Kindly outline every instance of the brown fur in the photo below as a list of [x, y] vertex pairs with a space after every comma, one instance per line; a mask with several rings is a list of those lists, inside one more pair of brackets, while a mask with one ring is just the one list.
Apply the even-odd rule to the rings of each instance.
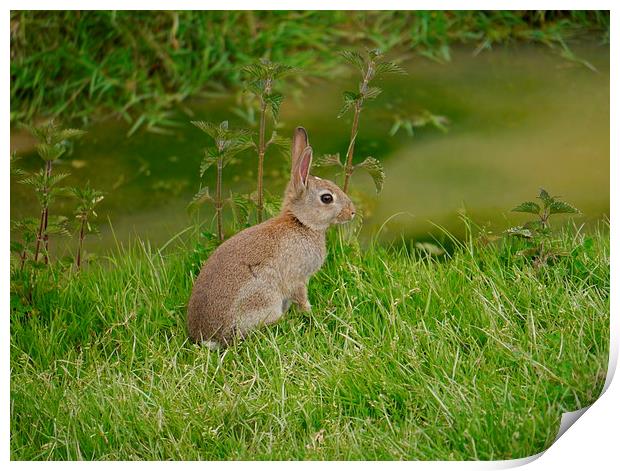
[[[354, 216], [355, 210], [349, 198], [332, 182], [308, 175], [312, 159], [312, 150], [308, 145], [306, 131], [298, 127], [293, 139], [291, 180], [286, 190], [281, 214], [260, 224], [240, 232], [219, 246], [207, 260], [195, 282], [188, 308], [188, 329], [191, 340], [207, 342], [211, 345], [226, 345], [236, 337], [242, 337], [252, 329], [258, 326], [275, 322], [285, 313], [291, 302], [295, 302], [303, 311], [311, 308], [307, 298], [307, 282], [323, 263], [326, 254], [325, 233], [330, 224], [347, 222]], [[334, 201], [330, 204], [322, 203], [320, 197], [326, 192], [333, 195]]]

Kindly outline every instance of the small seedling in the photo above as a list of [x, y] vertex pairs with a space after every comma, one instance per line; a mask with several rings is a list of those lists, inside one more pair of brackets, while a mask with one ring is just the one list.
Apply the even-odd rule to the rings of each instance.
[[214, 140], [214, 145], [207, 147], [204, 152], [204, 157], [200, 166], [200, 177], [202, 178], [207, 170], [212, 166], [216, 164], [217, 171], [216, 192], [214, 197], [210, 195], [207, 185], [200, 189], [188, 206], [188, 210], [194, 210], [207, 202], [214, 205], [216, 213], [217, 229], [218, 238], [220, 242], [224, 240], [222, 213], [224, 203], [234, 204], [235, 200], [232, 194], [227, 200], [222, 197], [222, 176], [224, 167], [231, 163], [237, 154], [251, 147], [250, 132], [242, 129], [236, 130], [230, 129], [226, 120], [218, 125], [213, 123], [201, 121], [192, 121], [192, 124], [210, 136]]
[[96, 227], [90, 224], [90, 220], [98, 215], [95, 213], [95, 206], [102, 201], [104, 197], [102, 192], [92, 189], [88, 184], [83, 188], [71, 188], [70, 192], [78, 201], [78, 206], [75, 211], [75, 219], [77, 223], [79, 236], [78, 247], [75, 260], [76, 267], [79, 271], [81, 267], [83, 240], [88, 233], [96, 232]]
[[341, 117], [353, 109], [353, 119], [349, 143], [344, 164], [340, 158], [340, 154], [329, 154], [322, 157], [317, 162], [316, 166], [335, 166], [341, 168], [344, 175], [343, 190], [348, 193], [351, 176], [357, 169], [364, 168], [373, 179], [377, 192], [381, 191], [384, 183], [385, 175], [383, 167], [379, 161], [372, 157], [368, 157], [359, 164], [353, 164], [355, 145], [358, 133], [360, 117], [364, 104], [378, 97], [381, 92], [379, 87], [371, 86], [371, 82], [385, 74], [392, 73], [402, 74], [406, 73], [401, 67], [392, 62], [384, 60], [380, 50], [367, 50], [365, 55], [352, 51], [346, 51], [342, 53], [343, 58], [358, 69], [362, 76], [357, 92], [345, 91], [343, 95], [344, 99], [344, 105], [337, 117]]
[[256, 196], [257, 218], [259, 223], [263, 221], [264, 205], [263, 171], [265, 154], [268, 147], [273, 144], [288, 148], [289, 140], [279, 136], [274, 129], [269, 140], [265, 140], [267, 111], [269, 111], [274, 127], [277, 122], [280, 108], [283, 98], [282, 94], [274, 91], [274, 82], [284, 77], [292, 71], [292, 67], [263, 59], [256, 63], [245, 67], [243, 71], [247, 78], [246, 90], [257, 98], [260, 118], [258, 136], [258, 143], [253, 143], [258, 155], [257, 192]]
[[523, 202], [511, 210], [513, 211], [531, 214], [536, 216], [536, 218], [521, 225], [509, 229], [505, 231], [506, 235], [520, 237], [526, 241], [527, 247], [519, 252], [518, 255], [532, 257], [534, 261], [534, 265], [538, 268], [547, 264], [549, 260], [556, 258], [564, 254], [562, 250], [554, 247], [549, 219], [553, 214], [578, 214], [579, 210], [567, 203], [558, 199], [558, 196], [550, 196], [548, 192], [541, 188], [538, 197], [540, 203], [532, 201]]

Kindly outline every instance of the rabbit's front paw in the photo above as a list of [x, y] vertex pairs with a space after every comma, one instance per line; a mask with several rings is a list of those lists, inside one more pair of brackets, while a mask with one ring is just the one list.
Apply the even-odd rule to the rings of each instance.
[[312, 311], [312, 307], [310, 303], [307, 300], [306, 302], [298, 305], [300, 310], [300, 311], [309, 313]]

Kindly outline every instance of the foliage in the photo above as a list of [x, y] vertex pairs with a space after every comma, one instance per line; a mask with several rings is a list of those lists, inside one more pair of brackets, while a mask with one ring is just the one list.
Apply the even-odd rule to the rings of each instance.
[[464, 43], [480, 52], [499, 45], [517, 41], [544, 44], [568, 60], [588, 66], [568, 49], [568, 41], [577, 35], [593, 32], [603, 42], [609, 43], [610, 15], [608, 11], [292, 11], [22, 11], [10, 11], [11, 78], [11, 122], [29, 121], [38, 116], [64, 116], [68, 119], [102, 119], [113, 114], [127, 120], [130, 133], [142, 127], [155, 132], [164, 132], [165, 128], [179, 123], [175, 109], [183, 110], [186, 99], [202, 94], [219, 93], [223, 87], [239, 86], [242, 80], [241, 69], [266, 54], [273, 62], [285, 62], [315, 76], [333, 77], [336, 60], [333, 51], [359, 44], [384, 50], [412, 50], [429, 59], [444, 62], [450, 60], [452, 45]]
[[[49, 236], [71, 236], [71, 224], [76, 225], [79, 229], [79, 243], [75, 261], [77, 268], [81, 266], [82, 246], [85, 235], [96, 230], [90, 223], [89, 219], [96, 216], [94, 208], [103, 198], [102, 193], [87, 186], [83, 188], [65, 188], [58, 185], [69, 175], [65, 173], [52, 173], [53, 164], [70, 148], [70, 139], [82, 136], [84, 131], [76, 129], [62, 129], [53, 120], [41, 126], [24, 125], [37, 140], [36, 149], [45, 166], [38, 171], [28, 172], [17, 166], [18, 157], [11, 155], [11, 175], [18, 179], [19, 183], [29, 186], [35, 192], [40, 208], [40, 216], [38, 220], [32, 217], [27, 217], [21, 220], [11, 221], [11, 230], [19, 236], [19, 240], [11, 240], [11, 253], [15, 254], [19, 262], [15, 265], [11, 264], [11, 288], [12, 304], [21, 306], [20, 311], [26, 312], [35, 308], [33, 302], [34, 291], [41, 282], [37, 279], [53, 268], [49, 258]], [[58, 196], [74, 196], [78, 201], [74, 221], [70, 221], [67, 217], [60, 215], [50, 215], [50, 206]], [[59, 259], [57, 269], [62, 270], [68, 265]], [[44, 261], [39, 261], [39, 256], [42, 252]]]
[[382, 92], [379, 87], [371, 86], [371, 82], [385, 74], [393, 73], [400, 74], [406, 73], [400, 66], [383, 58], [383, 54], [377, 48], [362, 54], [356, 51], [343, 51], [341, 54], [345, 61], [357, 68], [361, 75], [357, 92], [347, 91], [343, 92], [344, 105], [337, 117], [341, 117], [352, 109], [354, 113], [350, 140], [344, 163], [340, 160], [340, 154], [328, 154], [317, 159], [316, 166], [334, 166], [339, 167], [344, 175], [343, 190], [349, 192], [349, 182], [352, 175], [356, 170], [361, 168], [367, 171], [374, 181], [377, 193], [381, 191], [385, 179], [385, 175], [382, 164], [376, 158], [368, 157], [362, 162], [357, 165], [353, 164], [354, 149], [358, 133], [360, 115], [365, 102], [375, 99]]
[[[36, 194], [40, 207], [40, 221], [36, 236], [36, 242], [33, 257], [34, 263], [38, 262], [38, 257], [41, 251], [43, 252], [44, 262], [48, 264], [49, 240], [49, 234], [69, 234], [64, 227], [65, 218], [58, 217], [51, 219], [49, 213], [49, 207], [56, 197], [66, 193], [66, 189], [58, 186], [60, 182], [66, 178], [68, 174], [64, 173], [57, 173], [52, 175], [53, 162], [60, 158], [66, 151], [70, 144], [70, 139], [81, 137], [85, 132], [78, 129], [61, 129], [53, 119], [47, 123], [39, 126], [25, 124], [22, 126], [29, 131], [38, 142], [35, 146], [37, 153], [44, 162], [44, 167], [37, 172], [29, 173], [16, 168], [13, 173], [20, 176], [20, 183], [31, 187]], [[15, 168], [15, 158], [11, 162]]]
[[271, 115], [274, 128], [278, 120], [279, 111], [283, 98], [282, 94], [274, 91], [275, 82], [282, 79], [293, 71], [293, 67], [286, 65], [272, 62], [262, 58], [259, 62], [248, 65], [243, 70], [246, 77], [245, 89], [255, 97], [258, 102], [260, 120], [258, 134], [258, 142], [253, 144], [258, 155], [257, 188], [256, 193], [257, 221], [262, 223], [264, 208], [264, 200], [263, 173], [265, 153], [270, 145], [274, 144], [282, 148], [289, 148], [289, 140], [279, 136], [274, 129], [269, 140], [265, 140], [267, 110]]
[[558, 247], [557, 241], [553, 237], [549, 221], [550, 216], [554, 214], [578, 214], [579, 210], [568, 203], [559, 200], [557, 196], [550, 196], [546, 190], [541, 188], [538, 197], [541, 203], [530, 201], [524, 202], [515, 207], [511, 211], [535, 215], [536, 219], [527, 222], [520, 226], [513, 227], [505, 231], [507, 235], [523, 238], [526, 242], [526, 247], [518, 252], [519, 255], [533, 258], [535, 266], [540, 267], [561, 256], [568, 254]]
[[427, 110], [423, 110], [421, 113], [408, 117], [403, 117], [398, 114], [393, 115], [393, 124], [389, 132], [390, 136], [394, 136], [400, 129], [404, 129], [407, 134], [412, 138], [414, 134], [414, 128], [421, 128], [429, 125], [445, 133], [448, 129], [449, 121], [447, 117], [440, 115], [436, 115]]
[[210, 195], [208, 187], [201, 187], [188, 206], [189, 211], [194, 211], [204, 204], [209, 203], [214, 205], [216, 213], [217, 227], [217, 233], [220, 241], [224, 241], [224, 233], [222, 215], [223, 207], [225, 203], [236, 205], [231, 192], [231, 198], [225, 199], [222, 195], [222, 179], [223, 169], [232, 162], [238, 154], [252, 146], [250, 131], [242, 129], [230, 129], [226, 120], [218, 124], [202, 121], [192, 121], [192, 124], [210, 136], [214, 144], [205, 148], [204, 157], [200, 166], [200, 177], [202, 178], [207, 170], [214, 165], [217, 169], [216, 192], [214, 196]]
[[91, 219], [97, 217], [95, 207], [103, 200], [104, 196], [102, 192], [94, 189], [87, 183], [83, 188], [75, 187], [70, 189], [72, 195], [77, 199], [78, 205], [75, 211], [75, 219], [77, 223], [77, 228], [79, 236], [79, 243], [76, 258], [76, 266], [79, 270], [81, 266], [83, 240], [88, 233], [96, 232], [96, 227], [91, 225]]

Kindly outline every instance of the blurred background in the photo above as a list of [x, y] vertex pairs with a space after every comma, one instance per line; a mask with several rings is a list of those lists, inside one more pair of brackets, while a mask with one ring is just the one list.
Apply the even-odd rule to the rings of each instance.
[[[357, 89], [358, 72], [345, 64], [337, 53], [345, 49], [381, 48], [409, 74], [387, 77], [377, 84], [384, 90], [377, 100], [367, 103], [361, 117], [355, 161], [372, 156], [382, 161], [387, 175], [383, 192], [375, 196], [373, 181], [361, 173], [354, 175], [353, 186], [368, 207], [362, 235], [379, 234], [385, 240], [403, 237], [422, 241], [441, 233], [437, 224], [460, 236], [465, 229], [458, 215], [463, 211], [490, 230], [501, 231], [526, 219], [509, 209], [536, 196], [541, 186], [583, 211], [576, 221], [591, 225], [609, 216], [609, 13], [592, 11], [324, 12], [43, 12], [11, 11], [11, 147], [27, 170], [40, 168], [32, 137], [18, 124], [42, 122], [53, 117], [65, 126], [80, 127], [88, 131], [55, 166], [71, 171], [67, 184], [87, 182], [106, 193], [97, 211], [100, 234], [85, 241], [88, 251], [98, 253], [138, 236], [160, 246], [191, 223], [186, 207], [200, 185], [198, 169], [208, 137], [190, 124], [190, 120], [229, 121], [231, 126], [257, 129], [257, 116], [242, 89], [241, 68], [262, 57], [297, 67], [280, 87], [284, 97], [277, 132], [288, 137], [298, 124], [307, 128], [316, 155], [347, 151], [352, 116], [339, 117], [343, 91]], [[248, 150], [224, 175], [224, 191], [250, 192], [255, 189], [256, 154]], [[277, 199], [288, 178], [288, 157], [271, 148], [266, 155], [266, 188]], [[36, 198], [30, 189], [11, 181], [11, 219], [38, 215]], [[70, 214], [75, 203], [58, 197], [53, 212]], [[342, 181], [326, 168], [313, 173]], [[206, 209], [199, 214], [209, 225], [213, 215]], [[202, 184], [212, 185], [214, 176], [207, 173]], [[63, 250], [75, 242], [68, 240], [55, 250]]]

